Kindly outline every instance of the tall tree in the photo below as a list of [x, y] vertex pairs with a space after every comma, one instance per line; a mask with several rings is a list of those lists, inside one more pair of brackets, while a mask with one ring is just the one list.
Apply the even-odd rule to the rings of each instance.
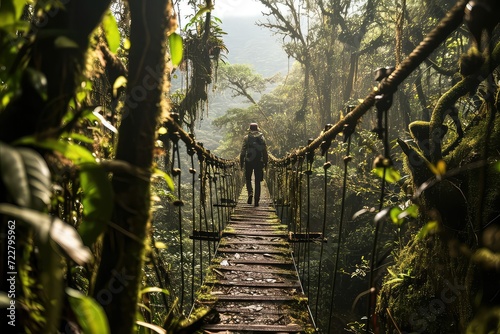
[[176, 21], [171, 1], [167, 0], [157, 1], [129, 0], [131, 18], [130, 39], [131, 44], [129, 60], [128, 82], [126, 92], [125, 107], [119, 131], [119, 138], [116, 153], [116, 159], [131, 165], [137, 172], [125, 173], [115, 173], [113, 180], [113, 187], [115, 194], [115, 201], [112, 219], [112, 227], [104, 234], [102, 256], [95, 284], [94, 295], [98, 300], [104, 297], [103, 291], [112, 291], [109, 302], [104, 301], [104, 308], [108, 317], [111, 333], [132, 333], [135, 325], [138, 290], [140, 286], [145, 246], [150, 220], [150, 181], [156, 128], [164, 105], [162, 98], [169, 81], [165, 76], [166, 63], [165, 54], [166, 37], [176, 29]]

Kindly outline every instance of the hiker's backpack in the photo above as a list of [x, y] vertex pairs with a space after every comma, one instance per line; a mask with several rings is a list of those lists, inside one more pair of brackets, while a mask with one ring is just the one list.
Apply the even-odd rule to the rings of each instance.
[[262, 157], [264, 148], [264, 142], [263, 135], [261, 134], [254, 136], [249, 134], [247, 139], [246, 160], [247, 161], [262, 161]]

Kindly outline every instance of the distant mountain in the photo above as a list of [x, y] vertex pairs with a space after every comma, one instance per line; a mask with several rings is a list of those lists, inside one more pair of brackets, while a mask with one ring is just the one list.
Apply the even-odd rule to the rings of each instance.
[[273, 36], [269, 30], [256, 25], [257, 21], [262, 20], [262, 17], [228, 17], [223, 20], [222, 25], [222, 29], [228, 34], [223, 38], [229, 50], [227, 57], [230, 64], [250, 64], [259, 73], [266, 77], [269, 77], [279, 72], [286, 74], [288, 66], [288, 60], [287, 56], [283, 50], [278, 36]]

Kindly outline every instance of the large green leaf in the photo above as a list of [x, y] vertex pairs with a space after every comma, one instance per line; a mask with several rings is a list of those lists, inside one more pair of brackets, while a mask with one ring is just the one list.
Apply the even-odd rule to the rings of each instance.
[[29, 192], [29, 187], [23, 160], [20, 153], [15, 149], [4, 143], [0, 142], [0, 175], [8, 193], [10, 196], [13, 202], [23, 207], [31, 207], [31, 198]]
[[113, 192], [111, 183], [104, 169], [98, 165], [94, 164], [82, 164], [80, 170], [80, 183], [83, 194], [83, 212], [84, 218], [82, 223], [78, 229], [85, 245], [89, 246], [93, 244], [99, 236], [104, 232], [111, 217], [113, 205]]
[[72, 140], [90, 144], [94, 143], [94, 140], [82, 134], [76, 133], [66, 133], [62, 135], [62, 136]]
[[390, 166], [388, 167], [377, 167], [372, 170], [372, 172], [376, 175], [381, 178], [385, 178], [385, 180], [389, 183], [394, 183], [400, 180], [401, 176], [399, 172], [394, 167]]
[[38, 211], [6, 203], [0, 203], [0, 213], [16, 218], [32, 226], [37, 232], [42, 243], [47, 243], [49, 236], [53, 240], [64, 250], [66, 254], [74, 260], [77, 264], [82, 265], [88, 262], [92, 257], [90, 250], [84, 246], [80, 236], [74, 228], [60, 219]]
[[45, 210], [49, 206], [51, 198], [51, 175], [45, 160], [36, 152], [30, 149], [24, 148], [17, 149], [18, 150], [23, 160], [30, 191], [31, 203], [30, 208], [41, 211]]
[[0, 3], [0, 28], [9, 28], [15, 25], [15, 24], [20, 18], [22, 14], [26, 1], [24, 0], [2, 0]]
[[16, 144], [21, 145], [30, 145], [59, 152], [60, 153], [75, 164], [88, 163], [96, 163], [95, 159], [90, 151], [80, 146], [73, 143], [68, 142], [55, 139], [51, 139], [39, 140], [33, 137], [24, 137], [16, 142]]
[[174, 66], [178, 66], [181, 62], [183, 57], [183, 43], [182, 38], [179, 34], [175, 33], [173, 33], [169, 35], [170, 54], [172, 63]]
[[22, 207], [30, 208], [38, 210], [43, 210], [50, 204], [51, 189], [50, 191], [51, 181], [50, 172], [43, 158], [36, 152], [30, 149], [24, 148], [14, 148], [0, 142], [0, 175], [9, 195], [14, 203]]
[[105, 35], [110, 51], [114, 53], [117, 51], [120, 45], [120, 33], [117, 22], [115, 18], [109, 9], [104, 16], [102, 23]]
[[57, 151], [76, 164], [80, 166], [80, 183], [83, 194], [83, 201], [82, 199], [84, 219], [79, 228], [84, 244], [90, 246], [105, 231], [107, 224], [110, 219], [113, 205], [113, 196], [112, 187], [105, 171], [96, 162], [92, 154], [85, 148], [70, 142], [52, 139], [48, 139], [41, 141], [37, 141], [32, 137], [26, 137], [17, 142], [20, 144], [27, 144]]
[[92, 298], [84, 295], [78, 291], [70, 288], [66, 288], [66, 292], [71, 308], [75, 314], [78, 322], [82, 329], [84, 334], [108, 334], [110, 333], [108, 321], [101, 305]]

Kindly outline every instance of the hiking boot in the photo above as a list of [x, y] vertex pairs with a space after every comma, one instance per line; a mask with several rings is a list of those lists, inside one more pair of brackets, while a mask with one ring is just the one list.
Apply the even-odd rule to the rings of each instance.
[[257, 202], [255, 202], [254, 206], [257, 207], [259, 206], [259, 203]]
[[247, 204], [252, 204], [253, 195], [249, 195], [248, 197]]

